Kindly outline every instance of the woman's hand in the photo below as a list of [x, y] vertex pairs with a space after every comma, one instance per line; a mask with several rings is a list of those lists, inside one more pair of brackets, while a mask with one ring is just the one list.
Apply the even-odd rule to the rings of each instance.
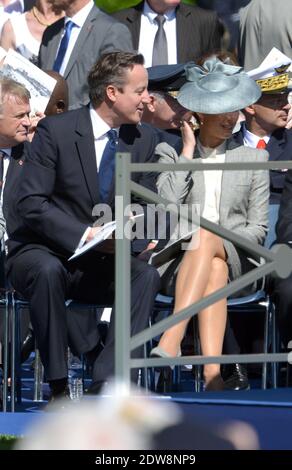
[[46, 117], [44, 113], [40, 112], [36, 112], [33, 116], [30, 117], [30, 127], [28, 133], [28, 141], [31, 142], [32, 142], [38, 123], [40, 120]]
[[182, 121], [181, 130], [182, 137], [183, 141], [183, 144], [182, 155], [191, 160], [193, 159], [194, 149], [195, 151], [196, 140], [193, 129], [192, 128], [190, 124], [186, 121]]

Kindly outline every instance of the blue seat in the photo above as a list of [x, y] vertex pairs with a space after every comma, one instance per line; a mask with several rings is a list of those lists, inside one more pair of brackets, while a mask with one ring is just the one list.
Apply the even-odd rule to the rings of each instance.
[[[265, 284], [263, 279], [261, 289], [252, 294], [235, 298], [228, 299], [227, 304], [228, 312], [238, 312], [242, 314], [250, 312], [260, 313], [264, 313], [264, 337], [263, 352], [268, 353], [270, 349], [274, 354], [276, 351], [276, 335], [275, 308], [273, 303], [270, 298], [269, 294], [265, 290]], [[157, 312], [163, 312], [165, 317], [173, 310], [173, 297], [165, 296], [159, 294], [156, 299], [153, 316], [151, 321], [157, 321]], [[269, 205], [269, 231], [265, 243], [265, 248], [270, 248], [275, 240], [275, 228], [278, 217], [279, 205]], [[268, 372], [267, 363], [263, 363], [262, 372], [262, 388], [266, 389], [268, 385]], [[273, 388], [277, 388], [277, 374], [276, 363], [271, 363], [271, 383]], [[194, 368], [195, 376], [195, 390], [200, 392], [201, 374], [199, 365]], [[195, 354], [200, 354], [200, 350], [198, 333], [196, 330], [195, 335], [195, 344], [194, 346]], [[151, 376], [151, 388], [154, 389], [153, 374]], [[174, 377], [174, 381], [179, 379], [179, 371]], [[177, 387], [177, 382], [175, 386]]]
[[[10, 398], [11, 406], [11, 412], [15, 412], [15, 403], [20, 404], [22, 400], [21, 387], [21, 346], [20, 323], [21, 310], [29, 308], [29, 302], [19, 297], [13, 292], [12, 292], [9, 305], [10, 322], [12, 326], [11, 343], [11, 394]], [[42, 401], [43, 399], [42, 389], [43, 377], [43, 368], [38, 350], [39, 349], [35, 348], [34, 375], [34, 401]], [[66, 307], [69, 309], [76, 309], [80, 310], [85, 309], [90, 309], [101, 310], [110, 305], [88, 304], [71, 300], [66, 301]], [[6, 403], [8, 403], [8, 392], [6, 395]], [[100, 320], [97, 314], [97, 322]], [[7, 370], [8, 368], [8, 358], [7, 360]]]

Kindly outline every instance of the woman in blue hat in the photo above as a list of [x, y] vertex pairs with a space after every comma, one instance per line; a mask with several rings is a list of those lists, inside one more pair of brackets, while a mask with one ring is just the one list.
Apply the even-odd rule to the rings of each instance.
[[[208, 164], [230, 162], [263, 162], [268, 160], [268, 153], [264, 150], [254, 149], [235, 144], [231, 138], [240, 110], [258, 100], [261, 92], [256, 83], [239, 67], [223, 64], [219, 59], [211, 58], [204, 63], [203, 67], [191, 66], [186, 71], [188, 81], [181, 89], [177, 98], [180, 104], [191, 111], [195, 112], [200, 124], [200, 130], [195, 134], [187, 122], [182, 123], [183, 150], [180, 156], [166, 143], [159, 144], [156, 149], [161, 163], [172, 163], [191, 162]], [[263, 244], [266, 235], [268, 222], [269, 178], [268, 170], [227, 170], [199, 171], [161, 172], [158, 181], [158, 189], [161, 197], [179, 204], [188, 204], [198, 215], [235, 233], [255, 244]], [[234, 280], [255, 267], [248, 258], [248, 254], [234, 244], [203, 228], [199, 228], [192, 238], [192, 246], [180, 254], [178, 258], [163, 267], [162, 281], [166, 279], [168, 292], [173, 288], [175, 296], [174, 314], [222, 288], [231, 280]], [[221, 354], [225, 329], [227, 312], [227, 302], [225, 297], [198, 313], [199, 332], [202, 354], [206, 356], [216, 356]], [[180, 354], [180, 346], [189, 320], [184, 320], [164, 332], [157, 347], [150, 352], [153, 357], [174, 357]], [[219, 390], [224, 388], [224, 383], [220, 373], [220, 364], [205, 364], [204, 369], [205, 390]]]

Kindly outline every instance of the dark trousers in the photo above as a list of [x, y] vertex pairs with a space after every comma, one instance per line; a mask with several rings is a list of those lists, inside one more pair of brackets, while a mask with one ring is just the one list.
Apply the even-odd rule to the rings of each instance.
[[279, 327], [280, 338], [283, 343], [284, 348], [287, 349], [288, 348], [288, 344], [292, 339], [292, 275], [284, 279], [279, 278], [272, 280], [273, 285], [271, 290], [272, 292], [272, 299], [275, 303], [276, 311], [276, 318], [278, 329]]
[[[65, 306], [65, 300], [70, 299], [88, 303], [112, 304], [114, 300], [114, 255], [105, 255], [92, 251], [72, 262], [68, 261], [42, 249], [35, 248], [18, 254], [10, 261], [8, 274], [14, 288], [22, 294], [30, 303], [31, 320], [35, 333], [37, 342], [47, 379], [54, 380], [67, 377], [67, 351], [68, 345], [80, 354], [85, 353], [93, 349], [99, 341], [99, 336], [96, 319], [94, 315], [86, 313], [74, 315], [74, 311], [69, 314]], [[136, 258], [131, 258], [131, 333], [134, 334], [142, 330], [147, 326], [152, 310], [155, 297], [160, 287], [160, 280], [156, 269]], [[93, 380], [105, 380], [114, 373], [114, 328], [111, 320], [105, 347], [94, 365], [93, 374]], [[133, 352], [133, 357], [142, 357], [142, 347]]]

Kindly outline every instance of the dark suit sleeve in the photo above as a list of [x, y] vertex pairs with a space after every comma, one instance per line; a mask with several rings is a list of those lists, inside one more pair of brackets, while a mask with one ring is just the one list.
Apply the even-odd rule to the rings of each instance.
[[[157, 237], [156, 231], [157, 217], [154, 203], [147, 204], [144, 200], [134, 194], [131, 199], [132, 203], [137, 204], [143, 208], [144, 214], [144, 238], [134, 240], [132, 244], [132, 251], [135, 253], [139, 253], [145, 249], [151, 239], [156, 239]], [[150, 125], [143, 124], [139, 127], [141, 134], [141, 141], [137, 147], [137, 151], [132, 153], [132, 161], [136, 163], [152, 163], [157, 161], [154, 151], [157, 143], [157, 136], [155, 131]], [[155, 193], [157, 193], [156, 183], [157, 177], [157, 172], [139, 172], [137, 173], [132, 173], [131, 179], [138, 184], [146, 188]]]
[[284, 188], [281, 199], [278, 221], [276, 227], [277, 243], [283, 243], [288, 244], [288, 242], [292, 242], [292, 171], [289, 170], [286, 176]]
[[58, 175], [57, 169], [59, 162], [59, 157], [58, 148], [55, 142], [54, 135], [47, 120], [42, 120], [39, 124], [23, 169], [23, 173], [20, 184], [17, 201], [17, 210], [26, 225], [45, 241], [73, 253], [88, 225], [79, 222], [74, 215], [64, 211], [53, 202], [53, 194], [55, 190], [55, 185]]

